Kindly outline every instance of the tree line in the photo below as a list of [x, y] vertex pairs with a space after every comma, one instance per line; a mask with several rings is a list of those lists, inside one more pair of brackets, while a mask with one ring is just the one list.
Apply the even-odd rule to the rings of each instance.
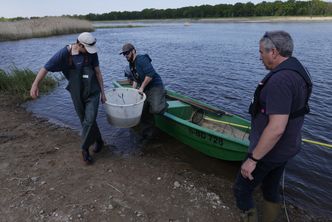
[[218, 18], [241, 17], [268, 16], [332, 16], [332, 3], [319, 0], [302, 1], [290, 0], [283, 2], [279, 0], [274, 2], [268, 2], [264, 1], [258, 4], [254, 4], [250, 2], [246, 3], [224, 4], [220, 4], [212, 6], [210, 5], [205, 5], [188, 7], [184, 7], [176, 9], [145, 9], [141, 11], [134, 11], [112, 12], [100, 14], [74, 15], [76, 17], [93, 21], [112, 20], [122, 20], [145, 19], [170, 19], [189, 18], [193, 19], [208, 18]]
[[[243, 17], [266, 16], [332, 16], [332, 2], [327, 2], [320, 0], [298, 1], [294, 0], [290, 0], [283, 2], [279, 0], [272, 2], [268, 2], [264, 1], [255, 5], [251, 2], [230, 4], [206, 5], [188, 7], [184, 7], [176, 9], [145, 9], [141, 11], [125, 11], [121, 12], [113, 11], [108, 13], [98, 14], [91, 13], [86, 15], [65, 15], [63, 16], [71, 17], [93, 21], [120, 20], [149, 19], [173, 19], [188, 18], [192, 19], [211, 18], [222, 18]], [[0, 21], [19, 20], [26, 19], [28, 18], [19, 17], [8, 19], [0, 17]], [[29, 19], [38, 18], [40, 17], [32, 17]]]

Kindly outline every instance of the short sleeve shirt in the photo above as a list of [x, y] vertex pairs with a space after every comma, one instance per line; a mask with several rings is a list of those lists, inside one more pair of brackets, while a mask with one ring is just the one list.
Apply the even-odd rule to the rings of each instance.
[[[252, 121], [252, 128], [250, 136], [250, 144], [249, 151], [253, 150], [257, 144], [259, 139], [268, 123], [269, 114], [289, 114], [298, 110], [305, 106], [307, 91], [306, 83], [302, 77], [294, 71], [286, 70], [282, 70], [273, 74], [262, 90], [260, 96], [259, 101], [261, 105], [265, 110], [265, 114], [259, 113]], [[283, 135], [275, 146], [263, 159], [274, 162], [283, 162], [287, 160], [298, 153], [300, 149], [301, 139], [301, 130], [304, 120], [304, 115], [293, 119], [289, 119], [287, 126]]]
[[75, 55], [72, 56], [72, 64], [70, 64], [70, 60], [69, 59], [70, 53], [68, 49], [70, 47], [66, 46], [65, 47], [61, 49], [51, 57], [49, 61], [45, 64], [44, 68], [48, 71], [53, 72], [63, 72], [66, 77], [67, 77], [69, 69], [80, 69], [84, 66], [89, 66], [89, 65], [94, 68], [98, 66], [100, 66], [99, 65], [98, 53], [92, 54], [87, 53], [86, 55], [81, 54]]

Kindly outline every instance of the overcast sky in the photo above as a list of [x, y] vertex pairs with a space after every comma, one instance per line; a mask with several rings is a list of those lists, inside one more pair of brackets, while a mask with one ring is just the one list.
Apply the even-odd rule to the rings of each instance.
[[[170, 8], [178, 8], [188, 6], [195, 6], [205, 4], [215, 5], [224, 3], [233, 4], [237, 2], [247, 3], [251, 0], [234, 0], [236, 1], [227, 0], [0, 0], [0, 17], [10, 18], [19, 16], [23, 17], [42, 16], [54, 16], [67, 15], [95, 13], [96, 14], [107, 13], [113, 11], [141, 11], [142, 9], [149, 8], [163, 9]], [[250, 1], [255, 4], [264, 1], [262, 0], [252, 0]]]

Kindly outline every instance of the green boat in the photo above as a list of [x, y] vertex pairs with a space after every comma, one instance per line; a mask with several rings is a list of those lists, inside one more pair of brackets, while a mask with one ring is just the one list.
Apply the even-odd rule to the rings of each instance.
[[[238, 116], [228, 113], [217, 108], [196, 100], [169, 90], [167, 90], [166, 98], [169, 106], [165, 113], [162, 115], [155, 115], [154, 117], [156, 126], [163, 131], [173, 137], [185, 144], [211, 157], [231, 161], [240, 161], [244, 159], [247, 153], [249, 142], [250, 122]], [[118, 81], [114, 81], [113, 84], [116, 87], [131, 87], [128, 80], [122, 80]]]

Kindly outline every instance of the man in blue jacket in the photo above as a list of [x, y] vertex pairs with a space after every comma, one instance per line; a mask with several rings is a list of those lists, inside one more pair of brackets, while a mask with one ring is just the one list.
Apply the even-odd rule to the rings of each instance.
[[257, 221], [257, 216], [252, 194], [257, 185], [261, 185], [264, 200], [263, 209], [263, 222], [276, 221], [279, 209], [279, 185], [286, 163], [300, 151], [301, 145], [301, 131], [304, 121], [304, 117], [309, 111], [308, 101], [310, 97], [312, 89], [312, 84], [309, 73], [299, 61], [294, 57], [292, 57], [293, 49], [293, 41], [289, 33], [282, 31], [273, 31], [271, 32], [266, 32], [259, 42], [259, 46], [260, 57], [266, 69], [270, 71], [259, 84], [256, 89], [253, 101], [250, 106], [249, 111], [251, 115], [251, 123], [250, 142], [248, 156], [244, 161], [235, 183], [234, 188], [237, 206], [243, 212], [242, 217], [243, 221]]
[[130, 73], [125, 74], [133, 83], [132, 87], [138, 89], [139, 92], [143, 92], [147, 95], [146, 101], [144, 105], [143, 112], [141, 120], [141, 132], [143, 139], [151, 139], [153, 131], [153, 114], [161, 114], [167, 109], [167, 105], [165, 95], [166, 94], [162, 80], [159, 74], [155, 70], [151, 63], [151, 59], [148, 54], [141, 55], [136, 53], [136, 49], [131, 43], [127, 43], [123, 45], [121, 53], [127, 60], [129, 64]]

